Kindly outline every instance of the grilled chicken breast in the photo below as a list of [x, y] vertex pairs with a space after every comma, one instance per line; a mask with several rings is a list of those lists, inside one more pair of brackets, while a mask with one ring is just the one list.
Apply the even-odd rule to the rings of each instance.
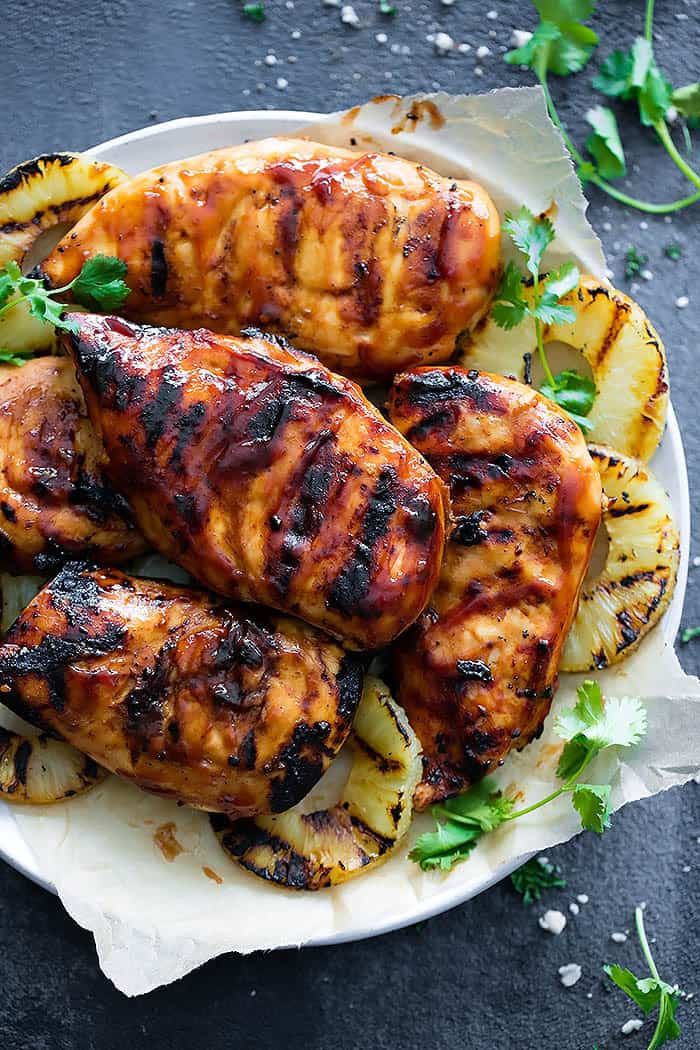
[[108, 458], [104, 469], [117, 489], [127, 496], [140, 529], [155, 548], [215, 591], [296, 614], [357, 648], [369, 649], [385, 645], [419, 616], [437, 580], [444, 546], [446, 489], [422, 458], [365, 399], [358, 387], [281, 341], [255, 335], [230, 339], [204, 331], [190, 332], [139, 327], [119, 319], [73, 313], [79, 332], [65, 339], [77, 365], [91, 418], [101, 433]]
[[561, 650], [574, 615], [601, 514], [601, 484], [579, 428], [541, 395], [517, 382], [455, 368], [414, 370], [398, 378], [390, 394], [390, 418], [449, 485], [456, 522], [447, 546], [440, 581], [425, 613], [397, 646], [395, 663], [400, 699], [424, 748], [424, 777], [415, 797], [419, 808], [462, 791], [503, 760], [513, 745], [520, 749], [539, 733], [554, 693]]
[[236, 606], [216, 605], [206, 594], [72, 563], [36, 596], [0, 644], [0, 699], [16, 712], [49, 733], [61, 737], [110, 770], [148, 790], [200, 808], [237, 817], [285, 810], [301, 799], [316, 782], [346, 738], [362, 689], [363, 674], [359, 659], [301, 622], [258, 611], [253, 615]]
[[381, 381], [414, 364], [447, 361], [453, 353], [457, 336], [483, 314], [499, 276], [500, 227], [497, 210], [479, 185], [446, 179], [425, 167], [394, 156], [356, 153], [307, 141], [271, 139], [220, 150], [153, 169], [112, 190], [76, 224], [42, 266], [54, 287], [72, 280], [88, 256], [103, 253], [124, 259], [132, 292], [123, 310], [136, 321], [237, 334], [250, 325], [285, 334], [332, 368], [355, 378]]
[[130, 522], [127, 505], [107, 481], [98, 466], [103, 451], [85, 410], [85, 402], [70, 361], [55, 356], [30, 360], [22, 367], [0, 367], [0, 570], [17, 573], [28, 572], [49, 573], [69, 558], [88, 555], [101, 563], [120, 563], [145, 550], [144, 541]]

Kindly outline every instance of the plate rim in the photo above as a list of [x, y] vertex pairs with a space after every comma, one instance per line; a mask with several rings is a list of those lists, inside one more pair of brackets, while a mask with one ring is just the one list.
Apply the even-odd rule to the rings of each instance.
[[[372, 938], [431, 918], [469, 901], [497, 884], [534, 854], [525, 854], [498, 866], [489, 878], [472, 888], [449, 887], [414, 906], [373, 925], [320, 937], [312, 937], [302, 943], [303, 947], [327, 946]], [[252, 122], [263, 125], [278, 125], [282, 122], [299, 125], [318, 121], [329, 115], [317, 112], [285, 109], [263, 110], [250, 109], [182, 117], [138, 128], [90, 147], [82, 152], [91, 156], [108, 156], [111, 151], [162, 135], [213, 125]], [[687, 465], [680, 427], [670, 399], [664, 438], [670, 442], [670, 451], [675, 464], [680, 484], [678, 514], [681, 546], [677, 580], [673, 599], [660, 624], [667, 641], [673, 644], [681, 621], [687, 586], [690, 550], [690, 495]], [[12, 852], [0, 841], [0, 858], [31, 881], [56, 895], [56, 890], [52, 883], [42, 875], [31, 849], [21, 836], [18, 827], [16, 842], [24, 846]], [[7, 809], [14, 824], [11, 805], [0, 802], [0, 812]], [[300, 946], [291, 944], [275, 950]], [[284, 132], [278, 129], [277, 134], [288, 134], [291, 128]]]

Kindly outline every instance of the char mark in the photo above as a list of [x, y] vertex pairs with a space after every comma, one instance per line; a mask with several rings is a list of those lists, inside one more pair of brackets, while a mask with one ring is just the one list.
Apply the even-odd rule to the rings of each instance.
[[160, 384], [156, 393], [152, 398], [148, 399], [141, 410], [139, 417], [145, 433], [147, 447], [153, 450], [164, 433], [167, 425], [174, 414], [181, 404], [183, 395], [183, 387], [181, 383], [176, 381], [177, 375], [176, 370], [171, 366], [166, 366], [162, 371]]
[[440, 402], [452, 400], [467, 400], [475, 410], [501, 414], [506, 410], [502, 399], [496, 392], [489, 389], [486, 383], [475, 369], [465, 373], [452, 369], [437, 369], [432, 371], [410, 374], [407, 378], [407, 399], [409, 404], [418, 407], [428, 407]]
[[462, 659], [457, 661], [456, 668], [461, 679], [472, 681], [479, 681], [483, 683], [491, 683], [494, 679], [490, 668], [483, 660], [468, 660]]
[[296, 726], [290, 743], [283, 748], [274, 764], [280, 768], [280, 775], [271, 779], [270, 790], [270, 804], [272, 812], [281, 812], [293, 806], [307, 794], [319, 779], [323, 772], [324, 744], [331, 730], [329, 722], [322, 721], [311, 725], [303, 723]]
[[395, 469], [385, 465], [381, 470], [373, 491], [370, 496], [364, 518], [361, 537], [346, 564], [331, 585], [327, 606], [349, 616], [365, 614], [363, 603], [369, 592], [373, 570], [373, 560], [375, 547], [388, 530], [390, 520], [397, 508], [396, 492], [397, 480]]
[[482, 522], [487, 512], [483, 510], [479, 510], [467, 515], [457, 516], [451, 537], [451, 541], [464, 546], [475, 546], [487, 540], [489, 534], [482, 526]]
[[[66, 332], [63, 337], [69, 342], [80, 370], [96, 393], [108, 407], [113, 407], [119, 411], [123, 411], [140, 400], [145, 390], [146, 384], [144, 377], [129, 369], [122, 360], [119, 353], [111, 343], [108, 337], [99, 334], [83, 339], [79, 333]], [[109, 326], [109, 319], [104, 323]]]
[[152, 241], [151, 250], [151, 286], [153, 298], [160, 299], [164, 298], [166, 292], [168, 277], [168, 267], [165, 252], [165, 247], [164, 242], [160, 239], [156, 238]]
[[336, 685], [338, 696], [337, 710], [340, 718], [349, 723], [353, 718], [362, 694], [365, 672], [365, 660], [360, 656], [346, 652], [342, 659], [336, 677]]

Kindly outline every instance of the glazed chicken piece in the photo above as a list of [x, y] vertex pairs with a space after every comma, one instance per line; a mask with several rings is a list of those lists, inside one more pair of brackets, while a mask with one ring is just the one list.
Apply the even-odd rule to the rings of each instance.
[[251, 325], [284, 334], [335, 370], [362, 380], [383, 380], [414, 364], [448, 361], [454, 351], [457, 334], [471, 327], [485, 310], [499, 277], [500, 221], [492, 201], [478, 184], [444, 178], [427, 168], [395, 156], [366, 154], [295, 139], [266, 139], [171, 163], [147, 172], [112, 190], [82, 218], [43, 264], [43, 272], [56, 287], [73, 279], [88, 256], [102, 253], [125, 260], [132, 293], [124, 307], [125, 315], [138, 321], [236, 334]]
[[232, 339], [209, 333], [139, 327], [116, 318], [71, 314], [80, 331], [65, 338], [78, 368], [90, 416], [101, 433], [108, 458], [104, 472], [129, 501], [139, 528], [154, 547], [216, 592], [288, 611], [346, 641], [352, 648], [371, 649], [388, 643], [420, 615], [437, 580], [444, 546], [446, 489], [421, 457], [364, 398], [359, 388], [279, 340], [265, 338], [259, 333]]
[[346, 738], [362, 690], [363, 672], [358, 657], [346, 654], [340, 646], [299, 621], [229, 605], [216, 605], [208, 595], [72, 562], [36, 596], [0, 644], [0, 697], [7, 706], [50, 734], [61, 737], [105, 767], [145, 789], [196, 807], [237, 817], [286, 810], [302, 798], [318, 780]]
[[601, 515], [601, 485], [580, 429], [553, 404], [523, 384], [490, 375], [448, 368], [417, 370], [398, 377], [390, 395], [390, 419], [423, 454], [450, 487], [455, 524], [447, 546], [440, 581], [425, 613], [394, 651], [399, 698], [424, 748], [424, 774], [415, 801], [421, 807], [461, 792], [504, 760], [512, 745], [519, 749], [540, 733], [556, 684], [561, 650], [574, 615]]
[[131, 523], [127, 505], [106, 480], [98, 464], [103, 451], [85, 409], [84, 399], [70, 361], [56, 356], [29, 360], [23, 367], [0, 367], [0, 570], [15, 573], [49, 573], [69, 558], [87, 555], [102, 563], [121, 563], [144, 551], [146, 545]]

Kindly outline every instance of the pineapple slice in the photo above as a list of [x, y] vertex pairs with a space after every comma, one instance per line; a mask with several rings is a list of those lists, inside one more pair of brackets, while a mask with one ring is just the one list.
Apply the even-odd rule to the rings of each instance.
[[[128, 179], [126, 173], [110, 164], [71, 153], [61, 153], [41, 156], [25, 162], [12, 169], [0, 178], [0, 269], [12, 260], [23, 266], [41, 235], [52, 228], [72, 225], [112, 188]], [[54, 327], [31, 314], [25, 301], [0, 317], [0, 347], [13, 352], [53, 352], [56, 347]]]
[[[570, 324], [544, 325], [544, 344], [555, 342], [566, 344], [583, 354], [591, 369], [598, 395], [589, 416], [592, 427], [589, 436], [592, 441], [603, 443], [648, 462], [659, 443], [664, 429], [668, 403], [668, 391], [665, 350], [660, 338], [639, 305], [623, 293], [588, 275], [582, 275], [578, 287], [560, 300], [562, 304], [572, 307], [577, 315]], [[501, 328], [489, 317], [477, 329], [462, 339], [459, 362], [462, 366], [509, 376], [525, 381], [529, 371], [529, 362], [536, 359], [535, 323], [529, 317], [509, 332]]]
[[605, 566], [598, 576], [584, 582], [576, 617], [564, 647], [561, 671], [580, 672], [606, 667], [622, 659], [637, 647], [642, 639], [659, 620], [669, 603], [674, 589], [679, 560], [680, 540], [668, 495], [643, 463], [602, 446], [592, 445], [589, 450], [600, 472], [603, 491], [608, 502], [603, 514], [603, 522], [609, 536], [609, 550]]
[[352, 768], [338, 803], [325, 810], [305, 813], [301, 804], [283, 814], [257, 817], [232, 823], [217, 813], [209, 817], [226, 853], [245, 869], [262, 878], [293, 889], [316, 890], [343, 882], [384, 861], [407, 830], [412, 816], [414, 792], [422, 773], [420, 745], [404, 712], [394, 700], [381, 680], [368, 676], [349, 742], [352, 753]]
[[29, 804], [34, 805], [60, 802], [85, 792], [107, 777], [107, 771], [95, 763], [92, 759], [66, 744], [43, 735], [35, 736], [25, 736], [0, 728], [0, 799], [15, 804]]

